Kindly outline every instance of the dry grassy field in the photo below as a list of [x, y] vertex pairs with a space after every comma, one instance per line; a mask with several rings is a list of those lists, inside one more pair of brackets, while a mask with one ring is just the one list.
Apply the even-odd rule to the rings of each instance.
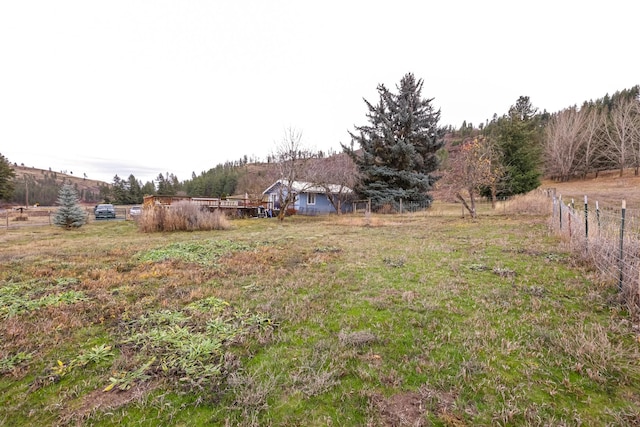
[[626, 201], [628, 208], [640, 213], [640, 176], [635, 176], [632, 170], [626, 170], [621, 178], [618, 171], [601, 172], [597, 178], [593, 177], [583, 180], [575, 180], [564, 182], [544, 181], [542, 188], [555, 188], [557, 195], [562, 197], [565, 202], [575, 199], [578, 202], [582, 203], [586, 194], [588, 197], [588, 201], [594, 204], [598, 201], [601, 207], [611, 209], [620, 209], [622, 199]]
[[573, 256], [548, 227], [550, 201], [538, 196], [513, 200], [493, 210], [484, 205], [477, 220], [461, 217], [460, 207], [436, 203], [430, 211], [415, 214], [273, 219], [234, 220], [227, 231], [141, 233], [133, 221], [95, 221], [70, 232], [47, 225], [0, 229], [0, 425], [118, 426], [123, 425], [353, 426], [636, 425], [640, 422], [640, 354], [635, 320], [618, 301], [615, 287], [599, 281], [593, 268]]

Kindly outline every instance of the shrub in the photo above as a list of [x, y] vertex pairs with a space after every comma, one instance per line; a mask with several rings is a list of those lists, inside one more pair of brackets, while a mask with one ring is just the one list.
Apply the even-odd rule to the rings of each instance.
[[222, 230], [230, 228], [230, 222], [223, 213], [217, 210], [212, 212], [203, 210], [198, 206], [186, 201], [182, 201], [166, 207], [160, 206], [144, 209], [138, 223], [139, 230], [144, 232], [165, 231], [184, 231], [207, 230]]

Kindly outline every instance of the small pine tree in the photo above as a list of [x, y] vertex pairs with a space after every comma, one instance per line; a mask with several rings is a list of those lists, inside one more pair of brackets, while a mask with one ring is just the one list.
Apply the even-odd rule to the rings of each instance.
[[57, 203], [60, 206], [53, 217], [53, 223], [58, 226], [67, 228], [67, 229], [80, 227], [86, 223], [86, 214], [83, 209], [79, 204], [77, 193], [73, 186], [69, 184], [64, 184], [60, 190]]

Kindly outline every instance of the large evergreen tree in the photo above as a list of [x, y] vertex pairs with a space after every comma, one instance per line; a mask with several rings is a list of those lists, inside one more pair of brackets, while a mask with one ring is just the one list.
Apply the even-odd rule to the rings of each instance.
[[500, 197], [526, 193], [536, 188], [540, 185], [542, 159], [541, 126], [541, 116], [532, 105], [528, 96], [520, 96], [515, 105], [510, 107], [508, 114], [493, 122], [489, 127], [487, 133], [493, 136], [502, 155], [503, 178], [497, 194]]
[[127, 203], [130, 204], [138, 204], [143, 202], [143, 198], [142, 187], [141, 181], [137, 180], [133, 174], [130, 174], [127, 181], [128, 196]]
[[78, 228], [85, 224], [87, 216], [82, 207], [80, 206], [76, 190], [74, 188], [71, 184], [64, 184], [59, 192], [58, 205], [60, 206], [54, 215], [53, 219], [53, 223], [58, 226], [66, 228]]
[[0, 200], [6, 200], [10, 199], [13, 193], [14, 189], [14, 181], [15, 173], [8, 160], [0, 153]]
[[[441, 111], [435, 110], [432, 104], [433, 99], [423, 99], [421, 95], [423, 83], [422, 79], [416, 79], [412, 73], [408, 73], [401, 80], [395, 94], [382, 85], [378, 85], [379, 103], [374, 105], [365, 100], [368, 110], [367, 117], [370, 124], [356, 127], [356, 132], [350, 132], [352, 140], [350, 148], [342, 144], [343, 150], [352, 158], [358, 167], [361, 178], [355, 189], [361, 198], [370, 198], [374, 207], [390, 204], [395, 205], [399, 199], [410, 202], [426, 203], [432, 200], [428, 193], [438, 178], [432, 174], [438, 168], [438, 159], [435, 153], [444, 145], [443, 130], [437, 127]], [[361, 151], [356, 150], [355, 143], [360, 146]]]
[[112, 186], [111, 185], [112, 202], [118, 204], [127, 204], [127, 188], [126, 186], [127, 182], [122, 179], [116, 174], [113, 179]]

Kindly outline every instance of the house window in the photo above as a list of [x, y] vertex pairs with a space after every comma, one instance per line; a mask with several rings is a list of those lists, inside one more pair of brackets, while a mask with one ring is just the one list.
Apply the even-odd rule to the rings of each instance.
[[315, 205], [316, 203], [316, 194], [314, 193], [307, 193], [307, 205]]

